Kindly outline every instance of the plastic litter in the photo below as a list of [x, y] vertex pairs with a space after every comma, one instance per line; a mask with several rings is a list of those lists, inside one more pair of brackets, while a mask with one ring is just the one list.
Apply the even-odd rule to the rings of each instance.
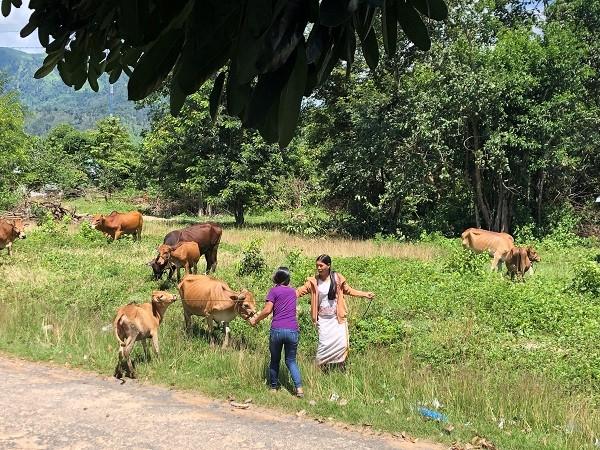
[[418, 412], [424, 417], [428, 419], [440, 422], [447, 422], [448, 420], [447, 416], [439, 412], [423, 407], [418, 407]]

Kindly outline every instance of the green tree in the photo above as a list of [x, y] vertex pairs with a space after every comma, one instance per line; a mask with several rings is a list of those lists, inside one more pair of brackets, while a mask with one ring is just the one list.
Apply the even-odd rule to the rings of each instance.
[[24, 113], [23, 108], [16, 96], [12, 93], [7, 93], [3, 92], [3, 84], [0, 82], [0, 142], [2, 142], [2, 149], [0, 152], [0, 209], [4, 209], [11, 206], [18, 200], [18, 192], [17, 188], [21, 182], [24, 167], [27, 163], [27, 151], [29, 143], [28, 137], [24, 131]]
[[173, 117], [158, 110], [153, 119], [151, 131], [145, 135], [143, 143], [144, 153], [144, 172], [154, 187], [170, 199], [181, 200], [195, 211], [203, 210], [207, 204], [229, 209], [233, 214], [238, 225], [243, 225], [247, 208], [267, 201], [274, 191], [275, 184], [283, 171], [284, 163], [282, 152], [278, 147], [268, 144], [254, 132], [244, 129], [239, 120], [222, 115], [213, 123], [209, 109], [209, 103], [201, 93], [190, 97], [179, 117]]
[[104, 191], [108, 197], [118, 189], [135, 185], [137, 169], [140, 164], [138, 153], [129, 133], [117, 117], [110, 116], [98, 122], [97, 128], [91, 132], [91, 139], [90, 154], [93, 160], [90, 170], [94, 183]]

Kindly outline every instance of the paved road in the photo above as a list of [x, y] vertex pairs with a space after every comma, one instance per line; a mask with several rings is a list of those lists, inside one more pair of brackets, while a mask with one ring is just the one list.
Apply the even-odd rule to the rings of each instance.
[[175, 449], [182, 448], [220, 449], [225, 448], [340, 449], [398, 448], [408, 450], [439, 450], [444, 447], [424, 442], [413, 443], [391, 437], [370, 436], [317, 422], [308, 418], [285, 415], [254, 407], [246, 410], [233, 409], [229, 404], [186, 392], [132, 382], [121, 385], [113, 379], [50, 365], [28, 362], [0, 355], [0, 449], [59, 449], [112, 449], [117, 448], [140, 449]]

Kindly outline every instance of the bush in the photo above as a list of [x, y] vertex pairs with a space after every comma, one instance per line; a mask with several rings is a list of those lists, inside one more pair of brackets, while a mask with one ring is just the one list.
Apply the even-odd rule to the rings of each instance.
[[551, 231], [543, 240], [544, 245], [548, 248], [554, 248], [554, 249], [567, 247], [570, 248], [581, 244], [581, 240], [575, 233], [579, 223], [579, 219], [572, 209], [563, 209], [554, 214], [551, 220], [554, 224], [552, 227]]
[[458, 273], [462, 275], [467, 274], [480, 274], [485, 273], [485, 269], [489, 262], [489, 257], [486, 253], [476, 254], [469, 250], [464, 248], [455, 246], [452, 250], [450, 257], [444, 264], [444, 271]]
[[579, 293], [584, 294], [589, 294], [596, 297], [600, 296], [600, 264], [592, 261], [585, 261], [576, 267], [574, 276], [569, 288], [574, 290]]
[[249, 275], [259, 275], [265, 272], [266, 268], [266, 261], [260, 249], [261, 244], [261, 240], [252, 240], [242, 252], [242, 259], [239, 264], [238, 269], [238, 273], [240, 276]]
[[97, 231], [89, 222], [85, 221], [80, 224], [78, 235], [81, 238], [86, 241], [90, 241], [94, 242], [101, 241], [105, 239], [102, 233]]

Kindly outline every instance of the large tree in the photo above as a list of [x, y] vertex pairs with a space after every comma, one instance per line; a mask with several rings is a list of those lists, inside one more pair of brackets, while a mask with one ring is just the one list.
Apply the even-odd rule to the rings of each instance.
[[[387, 54], [395, 55], [398, 25], [415, 45], [426, 50], [431, 44], [424, 18], [443, 20], [448, 15], [444, 0], [176, 0], [167, 2], [163, 0], [38, 0], [29, 4], [34, 10], [21, 35], [26, 36], [37, 30], [40, 42], [49, 54], [35, 77], [44, 77], [56, 67], [65, 83], [79, 90], [87, 81], [93, 89], [98, 90], [97, 80], [102, 73], [109, 73], [112, 83], [124, 72], [129, 75], [129, 98], [135, 100], [142, 99], [160, 87], [171, 71], [173, 75], [170, 85], [171, 111], [180, 112], [186, 96], [194, 93], [216, 72], [223, 69], [217, 78], [211, 98], [214, 110], [225, 88], [228, 113], [241, 119], [246, 126], [258, 128], [265, 139], [286, 146], [293, 136], [303, 95], [309, 95], [315, 87], [323, 83], [339, 60], [344, 60], [349, 71], [359, 42], [371, 67], [377, 66], [380, 53], [374, 19], [380, 16], [383, 42]], [[21, 7], [22, 0], [2, 0], [2, 14], [8, 17], [12, 6]]]

